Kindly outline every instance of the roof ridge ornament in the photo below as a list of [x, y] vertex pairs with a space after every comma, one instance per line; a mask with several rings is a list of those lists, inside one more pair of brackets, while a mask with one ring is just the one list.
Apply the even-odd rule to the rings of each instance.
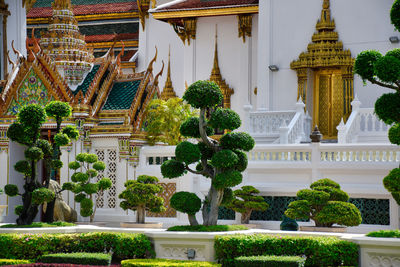
[[171, 98], [177, 97], [172, 84], [171, 74], [170, 59], [170, 45], [169, 48], [168, 61], [167, 76], [166, 81], [162, 92], [161, 95], [161, 99], [166, 100], [170, 99]]

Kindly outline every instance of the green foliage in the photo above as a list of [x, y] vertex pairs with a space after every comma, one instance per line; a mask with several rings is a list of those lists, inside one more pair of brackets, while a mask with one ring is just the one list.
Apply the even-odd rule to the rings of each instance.
[[98, 191], [98, 187], [97, 183], [86, 183], [88, 184], [83, 184], [82, 187], [83, 191], [88, 195], [94, 194]]
[[241, 183], [242, 181], [242, 175], [239, 171], [233, 170], [227, 170], [225, 171], [220, 173], [216, 175], [212, 182], [213, 186], [217, 189], [222, 189], [228, 187], [233, 187]]
[[220, 142], [221, 146], [225, 149], [229, 149], [233, 150], [234, 149], [238, 149], [246, 151], [250, 151], [254, 147], [255, 143], [254, 139], [247, 133], [241, 132], [235, 132], [231, 133], [228, 133], [223, 136], [220, 140]]
[[201, 155], [201, 159], [211, 159], [214, 153], [212, 149], [209, 146], [202, 142], [200, 142], [196, 145], [198, 145]]
[[112, 181], [108, 178], [103, 178], [99, 180], [97, 184], [98, 184], [98, 189], [101, 190], [106, 190], [110, 188], [111, 188], [112, 185]]
[[375, 76], [374, 67], [375, 64], [382, 56], [380, 52], [374, 50], [370, 50], [368, 51], [364, 51], [360, 53], [357, 57], [355, 61], [354, 68], [354, 72], [360, 76], [364, 81], [367, 80], [371, 80]]
[[68, 169], [76, 170], [80, 168], [81, 166], [79, 162], [75, 161], [71, 162], [70, 162], [68, 166], [70, 168]]
[[340, 265], [354, 266], [358, 266], [358, 245], [335, 237], [299, 236], [287, 236], [259, 234], [253, 235], [234, 235], [216, 236], [214, 245], [216, 258], [224, 266], [232, 266], [235, 258], [241, 256], [274, 255], [280, 256], [283, 255], [289, 256], [306, 255], [306, 262], [305, 266], [342, 266]]
[[235, 258], [234, 261], [236, 267], [244, 267], [242, 266], [251, 267], [262, 267], [266, 266], [273, 267], [301, 267], [305, 266], [306, 259], [302, 257], [298, 256], [277, 256], [271, 255], [273, 256], [244, 256]]
[[177, 231], [198, 232], [220, 232], [235, 231], [248, 230], [249, 228], [243, 225], [212, 225], [208, 226], [200, 225], [193, 226], [189, 225], [180, 225], [176, 226], [173, 226], [167, 229], [167, 231]]
[[170, 201], [171, 207], [178, 211], [189, 214], [190, 215], [194, 215], [200, 210], [201, 206], [201, 201], [199, 197], [196, 194], [184, 191], [183, 191], [175, 193], [171, 198]]
[[73, 182], [77, 182], [75, 183], [79, 182], [84, 183], [88, 181], [89, 177], [90, 176], [85, 173], [79, 172], [77, 172], [75, 173], [71, 176], [71, 181]]
[[42, 187], [43, 188], [40, 188], [33, 190], [32, 195], [32, 200], [35, 204], [39, 205], [44, 203], [45, 202], [50, 202], [54, 199], [55, 195], [56, 194], [52, 191], [46, 188]]
[[18, 172], [23, 173], [21, 174], [29, 175], [31, 172], [31, 166], [29, 162], [25, 160], [20, 160], [22, 161], [19, 161], [14, 165], [14, 169]]
[[162, 142], [171, 145], [175, 145], [182, 141], [184, 135], [180, 131], [181, 123], [188, 119], [190, 116], [195, 115], [188, 104], [184, 103], [182, 99], [178, 98], [171, 98], [166, 101], [159, 99], [152, 100], [146, 108], [145, 114], [146, 122], [145, 120], [146, 138], [151, 146], [158, 142]]
[[396, 124], [392, 126], [389, 130], [388, 135], [389, 141], [393, 144], [400, 145], [400, 123], [396, 123]]
[[375, 103], [375, 112], [378, 117], [384, 122], [389, 125], [396, 122], [400, 122], [400, 107], [399, 103], [400, 99], [400, 93], [396, 92], [397, 93], [388, 93], [384, 94], [380, 97], [379, 97]]
[[85, 198], [81, 200], [80, 204], [80, 215], [83, 217], [88, 217], [92, 215], [93, 215], [93, 201], [91, 199]]
[[21, 205], [17, 205], [16, 207], [15, 205], [14, 212], [17, 216], [20, 216], [22, 213], [24, 209], [25, 208]]
[[94, 169], [91, 169], [87, 170], [86, 174], [91, 178], [92, 178], [98, 175], [98, 172]]
[[93, 164], [97, 162], [98, 160], [98, 156], [95, 154], [86, 154], [85, 158], [85, 162]]
[[59, 101], [51, 101], [50, 103], [46, 105], [45, 110], [47, 114], [47, 116], [51, 117], [57, 120], [58, 119], [66, 118], [71, 116], [72, 110], [71, 106], [68, 103]]
[[70, 139], [67, 134], [61, 133], [57, 133], [54, 138], [54, 142], [58, 145], [56, 146], [65, 146], [69, 144], [71, 140]]
[[11, 224], [7, 224], [0, 226], [0, 228], [34, 228], [53, 227], [65, 227], [76, 226], [75, 224], [71, 223], [58, 221], [58, 222], [49, 223], [37, 222], [33, 222], [32, 224], [28, 225], [21, 225]]
[[35, 130], [39, 128], [46, 120], [46, 115], [45, 111], [40, 105], [36, 104], [29, 104], [31, 105], [24, 106], [22, 107], [17, 115], [18, 121], [22, 124], [24, 128], [28, 128], [31, 130]]
[[65, 182], [64, 184], [63, 182], [62, 189], [63, 190], [73, 191], [75, 188], [75, 183], [71, 182]]
[[400, 238], [400, 230], [396, 229], [397, 230], [386, 230], [374, 231], [367, 234], [366, 236], [370, 237], [374, 237], [391, 238]]
[[208, 81], [197, 81], [188, 87], [183, 97], [183, 99], [187, 101], [190, 105], [196, 108], [200, 108], [213, 107], [223, 102], [223, 96], [220, 89], [216, 83]]
[[76, 253], [60, 253], [43, 255], [39, 260], [42, 263], [66, 263], [73, 264], [94, 265], [109, 265], [111, 261], [111, 255], [102, 253], [90, 253], [78, 252]]
[[43, 159], [44, 153], [43, 155], [43, 151], [39, 148], [34, 146], [33, 147], [29, 147], [26, 151], [25, 149], [25, 154], [24, 152], [26, 158], [33, 161], [37, 161], [41, 159]]
[[400, 205], [400, 168], [396, 168], [392, 170], [391, 170], [389, 174], [383, 179], [383, 183], [386, 190], [390, 192], [397, 203], [398, 204]]
[[83, 200], [86, 199], [86, 195], [82, 193], [78, 193], [80, 194], [76, 194], [74, 198], [75, 201], [79, 203]]
[[52, 155], [53, 154], [53, 150], [50, 143], [46, 140], [42, 139], [40, 139], [36, 141], [36, 146], [41, 149], [44, 155], [44, 157], [48, 157]]
[[53, 160], [51, 164], [52, 168], [55, 169], [61, 169], [63, 166], [63, 162], [60, 160]]
[[124, 200], [120, 202], [120, 207], [125, 210], [129, 209], [135, 211], [140, 209], [149, 211], [157, 213], [165, 211], [164, 202], [163, 198], [156, 195], [163, 191], [162, 186], [157, 184], [158, 180], [155, 176], [140, 175], [137, 180], [129, 180], [124, 184], [126, 189], [121, 193], [120, 193], [118, 197]]
[[225, 207], [230, 204], [233, 200], [234, 198], [234, 194], [232, 189], [230, 188], [224, 188], [224, 191], [223, 198], [220, 205]]
[[201, 157], [201, 154], [199, 149], [198, 146], [187, 141], [183, 141], [177, 145], [175, 150], [176, 160], [186, 163], [188, 165], [195, 162], [199, 161]]
[[10, 266], [14, 266], [14, 265], [18, 266], [24, 264], [28, 264], [32, 263], [32, 262], [28, 260], [24, 260], [8, 259], [0, 259], [0, 266], [6, 266], [6, 265]]
[[348, 203], [348, 195], [340, 189], [340, 185], [329, 179], [325, 178], [315, 182], [309, 186], [313, 189], [305, 189], [298, 191], [297, 196], [299, 200], [294, 201], [289, 204], [288, 208], [285, 212], [286, 216], [293, 219], [311, 219], [315, 221], [316, 226], [323, 227], [329, 227], [336, 223], [337, 224], [349, 226], [355, 226], [360, 224], [362, 220], [360, 212], [354, 204]]
[[104, 162], [100, 161], [96, 162], [91, 166], [95, 169], [95, 170], [100, 171], [106, 170], [105, 169], [106, 166]]
[[4, 234], [0, 235], [0, 258], [27, 259], [37, 260], [43, 255], [54, 253], [94, 252], [102, 253], [105, 249], [108, 251], [112, 250], [114, 252], [113, 256], [114, 260], [118, 260], [134, 258], [146, 258], [155, 254], [148, 237], [142, 234], [115, 233], [107, 232], [91, 232], [89, 233], [59, 234]]
[[235, 154], [232, 150], [224, 149], [214, 154], [211, 159], [211, 163], [214, 167], [221, 168], [230, 168], [234, 166], [238, 163], [239, 159], [239, 158], [236, 153]]
[[15, 122], [9, 126], [9, 127], [7, 131], [7, 136], [9, 139], [18, 143], [27, 145], [31, 143], [30, 136], [29, 136], [27, 131], [21, 123]]
[[285, 231], [297, 231], [299, 229], [298, 222], [297, 224], [296, 220], [290, 218], [284, 215], [282, 217], [282, 221], [280, 225], [280, 230]]
[[[200, 138], [199, 122], [199, 118], [197, 117], [190, 117], [182, 123], [180, 127], [180, 131], [181, 135], [187, 137]], [[214, 134], [214, 129], [208, 126], [207, 125], [206, 132], [207, 136], [210, 136]]]
[[63, 128], [61, 132], [66, 135], [71, 139], [73, 140], [77, 140], [79, 136], [79, 131], [75, 126], [69, 125], [64, 128]]
[[209, 121], [209, 125], [216, 129], [225, 130], [225, 129], [230, 130], [234, 130], [240, 127], [241, 123], [241, 121], [240, 117], [237, 113], [230, 109], [224, 108], [218, 108], [217, 110], [212, 113]]
[[163, 163], [161, 166], [161, 172], [164, 178], [176, 178], [182, 176], [185, 172], [185, 166], [182, 162], [172, 159], [164, 162]]
[[240, 172], [242, 172], [246, 170], [248, 163], [248, 161], [247, 154], [241, 151], [237, 150], [233, 150], [233, 151], [238, 157], [238, 162], [235, 166], [235, 169]]
[[131, 259], [129, 260], [125, 260], [121, 262], [121, 267], [147, 266], [156, 267], [154, 266], [167, 267], [216, 267], [221, 266], [220, 264], [209, 262], [200, 261], [184, 260], [159, 259]]
[[399, 30], [400, 28], [400, 2], [399, 0], [395, 0], [393, 4], [390, 12], [390, 16], [392, 24], [394, 25], [397, 30]]
[[394, 56], [386, 55], [385, 56], [380, 58], [375, 62], [374, 67], [375, 72], [377, 76], [381, 81], [389, 83], [393, 83], [400, 79], [400, 60]]
[[11, 197], [15, 196], [19, 194], [19, 190], [17, 186], [13, 184], [7, 184], [6, 186], [5, 184], [4, 190], [6, 195]]
[[75, 159], [77, 160], [75, 161], [81, 162], [85, 162], [85, 161], [87, 154], [88, 153], [80, 153], [78, 154], [77, 154]]

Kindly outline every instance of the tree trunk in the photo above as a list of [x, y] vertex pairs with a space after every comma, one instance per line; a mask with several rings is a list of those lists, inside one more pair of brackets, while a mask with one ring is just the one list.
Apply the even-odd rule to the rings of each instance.
[[218, 220], [218, 213], [219, 209], [218, 209], [223, 197], [223, 189], [219, 189], [219, 190], [215, 189], [213, 185], [211, 185], [208, 195], [206, 198], [206, 200], [203, 205], [203, 211], [202, 209], [203, 219], [203, 225], [207, 226], [212, 225], [216, 225]]
[[195, 215], [188, 214], [188, 218], [191, 226], [197, 226], [198, 224], [198, 222]]
[[250, 219], [252, 210], [248, 210], [250, 211], [247, 211], [241, 214], [241, 223], [244, 224], [249, 224]]
[[[53, 201], [47, 203], [47, 207], [45, 212], [43, 216], [43, 221], [49, 223], [55, 222], [54, 221], [54, 214], [55, 202], [56, 198], [54, 198]], [[45, 159], [46, 169], [47, 172], [46, 176], [45, 187], [48, 188], [49, 188], [50, 184], [50, 179], [52, 171], [50, 161], [51, 163], [51, 159]], [[58, 192], [55, 192], [55, 196], [57, 193]]]
[[32, 192], [35, 188], [33, 183], [32, 182], [29, 184], [27, 184], [23, 187], [25, 187], [25, 192], [22, 196], [23, 203], [23, 207], [24, 207], [22, 212], [19, 216], [16, 221], [18, 226], [19, 225], [31, 225], [34, 220], [38, 212], [38, 205], [33, 204], [32, 201]]
[[138, 207], [136, 211], [136, 223], [145, 224], [145, 208], [143, 207]]

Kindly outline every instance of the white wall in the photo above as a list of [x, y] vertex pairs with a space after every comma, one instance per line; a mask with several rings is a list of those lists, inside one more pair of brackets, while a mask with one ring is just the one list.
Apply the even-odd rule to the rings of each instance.
[[[26, 10], [22, 6], [22, 0], [6, 0], [5, 3], [8, 4], [8, 9], [11, 14], [7, 20], [7, 48], [10, 52], [10, 58], [15, 62], [17, 57], [13, 52], [11, 45], [12, 40], [14, 40], [14, 45], [16, 49], [20, 51], [24, 55], [26, 55], [26, 43], [25, 45], [26, 37]], [[11, 70], [11, 66], [9, 66], [7, 70]]]

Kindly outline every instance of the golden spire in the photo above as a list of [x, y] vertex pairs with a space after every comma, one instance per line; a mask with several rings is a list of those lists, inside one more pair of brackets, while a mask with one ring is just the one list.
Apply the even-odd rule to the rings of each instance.
[[177, 96], [172, 85], [171, 75], [170, 62], [170, 46], [169, 49], [168, 62], [167, 77], [163, 90], [161, 94], [161, 99], [163, 100], [167, 100], [171, 98], [177, 97]]
[[230, 108], [230, 102], [231, 96], [234, 92], [234, 90], [227, 85], [225, 81], [222, 77], [219, 66], [218, 55], [218, 45], [217, 40], [218, 42], [217, 28], [217, 24], [216, 26], [215, 43], [214, 60], [210, 78], [209, 80], [215, 82], [220, 88], [223, 95], [223, 107], [226, 108]]
[[68, 10], [72, 8], [71, 0], [54, 0], [54, 2], [52, 4], [53, 9], [57, 9], [64, 10], [68, 9]]

